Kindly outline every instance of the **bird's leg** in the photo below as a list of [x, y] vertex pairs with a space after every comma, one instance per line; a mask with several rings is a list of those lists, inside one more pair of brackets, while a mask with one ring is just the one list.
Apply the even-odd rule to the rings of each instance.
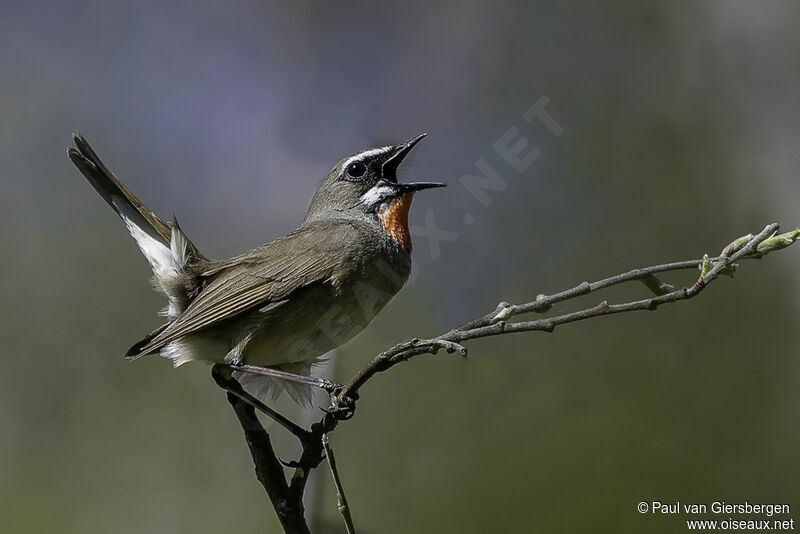
[[246, 403], [265, 414], [283, 427], [303, 442], [308, 439], [310, 432], [301, 427], [245, 391], [237, 380], [231, 375], [232, 366], [221, 364], [214, 364], [212, 371], [212, 376], [219, 387]]
[[266, 376], [274, 377], [286, 380], [305, 384], [317, 387], [326, 391], [330, 394], [342, 389], [344, 385], [330, 381], [326, 379], [302, 375], [267, 367], [261, 367], [244, 364], [228, 364], [227, 367], [236, 371]]

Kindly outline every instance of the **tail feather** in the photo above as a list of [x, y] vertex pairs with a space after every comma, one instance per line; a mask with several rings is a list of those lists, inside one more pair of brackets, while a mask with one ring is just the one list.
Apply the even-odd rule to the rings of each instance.
[[74, 134], [73, 139], [78, 149], [70, 147], [68, 151], [69, 157], [96, 190], [117, 213], [124, 219], [135, 225], [153, 239], [168, 247], [170, 242], [171, 228], [154, 213], [150, 210], [124, 185], [116, 177], [102, 162], [85, 139], [80, 134]]
[[77, 148], [68, 147], [68, 155], [76, 166], [98, 192], [123, 220], [129, 232], [150, 264], [155, 277], [156, 286], [169, 298], [169, 305], [164, 314], [172, 320], [183, 311], [191, 298], [188, 289], [195, 275], [190, 266], [193, 262], [207, 260], [181, 230], [176, 219], [170, 224], [166, 223], [144, 205], [103, 163], [85, 139], [77, 133], [73, 138]]
[[[173, 233], [173, 228], [177, 227], [177, 220], [170, 224], [166, 223], [139, 200], [103, 163], [82, 135], [75, 133], [73, 138], [77, 148], [69, 147], [68, 154], [71, 160], [96, 190], [117, 213], [123, 220], [149, 261], [151, 249], [159, 249], [158, 245], [165, 247], [170, 252]], [[199, 259], [205, 259], [197, 248], [181, 231], [180, 232], [187, 256]], [[146, 235], [150, 240], [141, 240]]]

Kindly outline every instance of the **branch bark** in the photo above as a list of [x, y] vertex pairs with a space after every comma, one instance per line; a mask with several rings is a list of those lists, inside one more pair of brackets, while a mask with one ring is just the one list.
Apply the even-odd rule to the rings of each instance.
[[[539, 295], [532, 301], [516, 305], [501, 302], [495, 310], [438, 336], [428, 339], [412, 339], [377, 355], [342, 387], [331, 391], [332, 382], [320, 380], [321, 387], [331, 393], [331, 408], [309, 431], [287, 424], [278, 413], [276, 420], [295, 435], [302, 445], [303, 452], [299, 460], [287, 466], [295, 469], [290, 483], [286, 482], [283, 469], [272, 448], [268, 435], [256, 418], [254, 408], [237, 395], [229, 392], [228, 397], [244, 430], [259, 480], [264, 487], [287, 533], [309, 532], [303, 516], [302, 497], [308, 474], [327, 456], [335, 483], [339, 505], [349, 533], [353, 531], [352, 521], [327, 438], [340, 422], [352, 418], [361, 388], [376, 375], [421, 354], [436, 354], [439, 350], [466, 355], [468, 350], [461, 343], [469, 340], [512, 333], [539, 331], [551, 332], [560, 325], [606, 315], [638, 311], [653, 311], [663, 304], [678, 302], [696, 297], [721, 274], [733, 274], [739, 260], [756, 258], [791, 245], [800, 237], [800, 229], [778, 235], [779, 224], [773, 222], [757, 234], [742, 236], [725, 246], [719, 256], [675, 262], [636, 269], [590, 283], [585, 282], [551, 295]], [[620, 284], [634, 281], [642, 282], [655, 296], [617, 304], [604, 300], [593, 306], [574, 312], [529, 321], [510, 321], [523, 314], [548, 312], [556, 304]], [[700, 269], [700, 275], [694, 283], [677, 289], [657, 278], [656, 274], [687, 269]], [[269, 408], [268, 416], [275, 418], [274, 412]]]
[[301, 491], [299, 500], [295, 497], [297, 492], [291, 492], [285, 478], [283, 468], [274, 451], [269, 435], [261, 424], [256, 415], [253, 407], [232, 393], [227, 393], [227, 399], [232, 406], [245, 435], [245, 439], [251, 454], [255, 467], [256, 477], [264, 488], [286, 534], [310, 534], [305, 518]]

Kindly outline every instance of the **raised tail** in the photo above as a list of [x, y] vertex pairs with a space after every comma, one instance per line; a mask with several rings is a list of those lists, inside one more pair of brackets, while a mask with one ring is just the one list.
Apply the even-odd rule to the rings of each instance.
[[80, 134], [74, 134], [73, 138], [77, 149], [72, 147], [68, 148], [68, 154], [71, 160], [97, 191], [120, 216], [153, 270], [158, 287], [170, 300], [170, 306], [165, 314], [173, 319], [182, 312], [191, 297], [186, 288], [192, 285], [193, 273], [189, 265], [206, 259], [180, 229], [176, 221], [166, 223], [144, 205], [102, 162], [85, 139]]
[[133, 224], [152, 239], [169, 248], [171, 237], [171, 228], [154, 213], [150, 210], [124, 185], [116, 177], [102, 162], [85, 139], [77, 133], [72, 136], [77, 148], [68, 147], [68, 155], [72, 161], [97, 191], [122, 218], [128, 224]]

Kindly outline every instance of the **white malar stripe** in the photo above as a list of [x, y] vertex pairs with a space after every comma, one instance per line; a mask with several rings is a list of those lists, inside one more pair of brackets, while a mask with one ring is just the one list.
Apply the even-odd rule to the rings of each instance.
[[378, 185], [368, 190], [365, 194], [360, 197], [361, 202], [369, 206], [373, 206], [379, 203], [396, 192], [395, 188], [385, 185]]

